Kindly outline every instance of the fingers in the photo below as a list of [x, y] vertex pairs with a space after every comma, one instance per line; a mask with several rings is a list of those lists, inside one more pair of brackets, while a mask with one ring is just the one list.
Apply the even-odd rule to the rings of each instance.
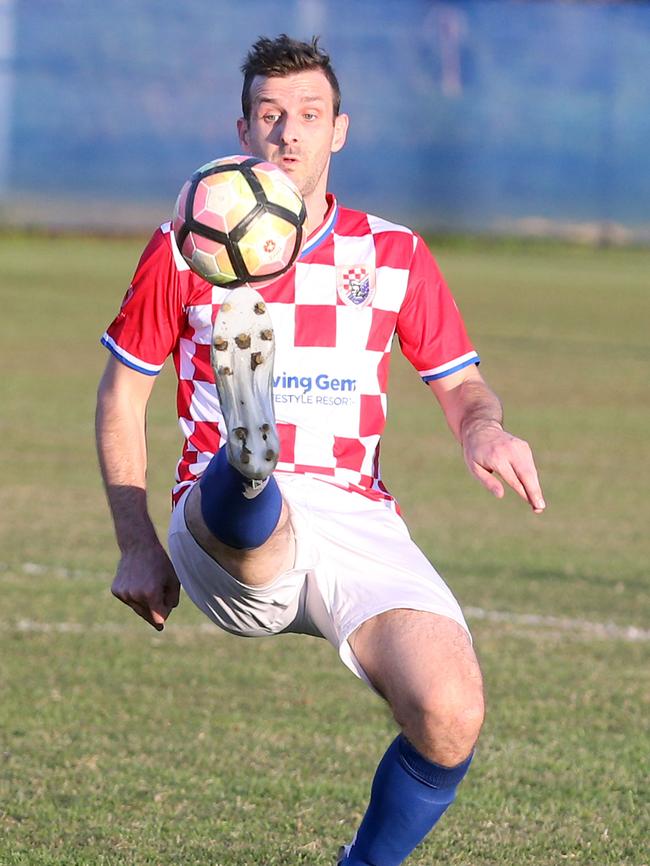
[[125, 552], [121, 558], [111, 590], [114, 596], [131, 608], [138, 615], [158, 631], [162, 631], [166, 620], [173, 609], [179, 604], [180, 585], [172, 564], [164, 550], [160, 545]]
[[131, 609], [154, 628], [159, 631], [163, 630], [166, 617], [158, 610], [163, 606], [155, 600], [150, 601], [140, 594], [136, 597], [115, 587], [112, 590], [112, 594]]
[[130, 602], [126, 602], [135, 612], [158, 631], [163, 631], [165, 619], [162, 615], [151, 608], [131, 600]]
[[525, 501], [529, 503], [535, 513], [541, 513], [546, 507], [537, 472], [529, 445], [524, 441], [506, 434], [506, 438], [496, 444], [492, 442], [489, 450], [483, 455], [479, 450], [470, 463], [470, 469], [480, 482], [498, 498], [502, 498], [504, 494], [504, 487], [495, 476], [495, 472]]
[[541, 513], [546, 507], [531, 449], [527, 442], [515, 438], [514, 443], [515, 450], [507, 471], [513, 474], [511, 478], [504, 478], [519, 494], [522, 498], [529, 502], [535, 513]]
[[162, 631], [166, 620], [172, 609], [178, 605], [180, 592], [180, 586], [176, 578], [161, 587], [157, 585], [153, 587], [142, 587], [137, 585], [130, 587], [118, 576], [115, 580], [111, 590], [113, 595], [133, 610], [137, 614], [158, 631]]
[[500, 468], [499, 473], [505, 482], [525, 501], [533, 505], [532, 501], [530, 499], [526, 486], [518, 474], [515, 468], [512, 464], [507, 463]]
[[493, 472], [485, 469], [477, 463], [473, 463], [470, 467], [472, 473], [495, 497], [500, 499], [503, 498], [505, 492], [503, 486], [497, 478], [491, 473]]
[[536, 470], [533, 463], [532, 468], [528, 467], [518, 470], [515, 466], [515, 472], [517, 472], [517, 479], [524, 492], [523, 498], [527, 499], [532, 508], [535, 513], [541, 513], [546, 509], [546, 504], [544, 499]]
[[168, 615], [171, 610], [178, 606], [180, 598], [180, 583], [175, 575], [166, 582], [163, 592], [163, 599]]

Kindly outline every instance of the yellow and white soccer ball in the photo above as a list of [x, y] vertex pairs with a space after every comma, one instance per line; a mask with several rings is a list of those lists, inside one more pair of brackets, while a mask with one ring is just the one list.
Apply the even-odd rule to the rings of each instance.
[[255, 157], [236, 155], [215, 160], [200, 167], [183, 186], [177, 199], [173, 217], [173, 228], [177, 245], [183, 257], [193, 271], [212, 284], [232, 288], [246, 284], [257, 286], [271, 282], [289, 270], [299, 255], [304, 241], [305, 206], [301, 194], [290, 178], [276, 166]]

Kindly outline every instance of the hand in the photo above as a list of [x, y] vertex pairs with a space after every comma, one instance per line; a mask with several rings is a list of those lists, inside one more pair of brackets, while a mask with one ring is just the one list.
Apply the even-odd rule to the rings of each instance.
[[466, 430], [463, 437], [463, 446], [465, 461], [471, 473], [491, 492], [498, 498], [504, 497], [504, 487], [494, 473], [498, 474], [523, 499], [529, 503], [535, 513], [541, 513], [546, 507], [533, 458], [532, 452], [528, 443], [509, 434], [496, 422], [479, 423]]
[[160, 543], [156, 539], [152, 544], [125, 552], [121, 557], [111, 589], [114, 596], [129, 606], [140, 616], [157, 630], [162, 631], [166, 620], [171, 612], [179, 603], [180, 584], [168, 555]]

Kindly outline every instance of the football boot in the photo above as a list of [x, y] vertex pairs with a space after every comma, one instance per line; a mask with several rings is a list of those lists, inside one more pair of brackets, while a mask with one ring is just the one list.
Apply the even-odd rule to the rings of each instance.
[[275, 341], [271, 319], [262, 296], [249, 286], [242, 286], [231, 291], [219, 309], [213, 328], [211, 348], [211, 362], [218, 394], [228, 436], [226, 444], [228, 461], [245, 477], [251, 480], [253, 487], [271, 475], [277, 463], [279, 455], [279, 442], [275, 421], [272, 390]]

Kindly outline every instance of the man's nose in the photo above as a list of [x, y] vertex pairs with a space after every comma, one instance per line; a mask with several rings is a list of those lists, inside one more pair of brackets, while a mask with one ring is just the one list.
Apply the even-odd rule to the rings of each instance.
[[299, 139], [299, 125], [295, 119], [285, 115], [281, 124], [280, 131], [280, 136], [283, 143], [288, 144], [296, 143]]

